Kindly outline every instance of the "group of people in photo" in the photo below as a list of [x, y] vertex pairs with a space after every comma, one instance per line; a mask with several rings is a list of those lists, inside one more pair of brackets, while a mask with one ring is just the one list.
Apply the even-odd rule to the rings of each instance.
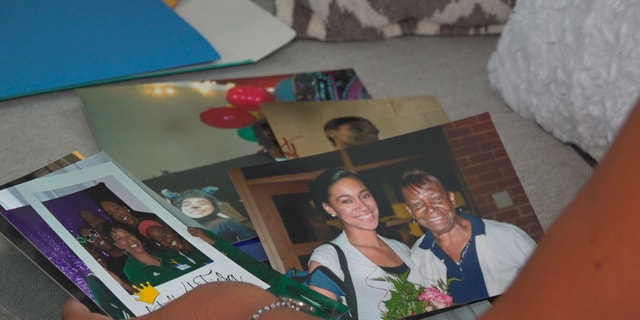
[[[334, 247], [328, 244], [323, 244], [314, 250], [309, 260], [309, 271], [313, 273], [319, 266], [325, 266], [343, 281], [347, 275], [343, 270], [349, 273], [356, 297], [356, 305], [350, 305], [360, 319], [380, 319], [385, 310], [384, 301], [388, 299], [393, 283], [378, 281], [382, 278], [408, 273], [408, 281], [425, 286], [435, 286], [439, 283], [449, 283], [448, 292], [456, 305], [493, 297], [504, 292], [536, 247], [535, 241], [521, 229], [508, 223], [484, 219], [468, 212], [458, 213], [454, 193], [446, 189], [437, 177], [420, 170], [409, 170], [401, 176], [401, 190], [405, 204], [412, 217], [425, 231], [424, 235], [416, 241], [412, 248], [399, 241], [381, 236], [377, 232], [380, 214], [378, 206], [371, 192], [358, 175], [345, 169], [329, 169], [318, 175], [311, 183], [311, 191], [315, 204], [329, 215], [340, 220], [343, 226], [343, 232], [331, 241], [345, 253], [347, 267], [343, 266]], [[334, 299], [349, 301], [344, 292], [331, 283], [311, 280], [310, 287]]]
[[79, 212], [79, 217], [85, 224], [77, 229], [78, 239], [83, 245], [110, 274], [131, 294], [135, 293], [135, 288], [145, 285], [159, 285], [212, 262], [208, 257], [195, 248], [155, 214], [133, 210], [123, 202], [111, 199], [98, 201], [102, 214], [84, 209]]

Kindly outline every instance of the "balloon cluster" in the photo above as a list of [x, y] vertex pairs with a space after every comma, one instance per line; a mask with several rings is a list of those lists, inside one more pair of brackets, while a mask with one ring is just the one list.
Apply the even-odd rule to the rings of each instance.
[[200, 119], [206, 124], [214, 127], [228, 129], [238, 129], [238, 135], [242, 138], [249, 141], [258, 141], [251, 126], [262, 118], [261, 104], [265, 102], [284, 101], [296, 101], [295, 97], [292, 78], [288, 77], [283, 79], [276, 84], [273, 94], [264, 88], [250, 85], [237, 85], [228, 90], [225, 97], [229, 105], [209, 108], [200, 114]]
[[228, 90], [226, 94], [226, 100], [231, 105], [209, 108], [200, 114], [201, 120], [208, 125], [215, 127], [228, 129], [233, 128], [242, 128], [250, 125], [254, 123], [258, 120], [259, 112], [261, 108], [261, 103], [266, 102], [272, 102], [276, 100], [275, 96], [271, 93], [263, 88], [252, 86], [235, 86]]

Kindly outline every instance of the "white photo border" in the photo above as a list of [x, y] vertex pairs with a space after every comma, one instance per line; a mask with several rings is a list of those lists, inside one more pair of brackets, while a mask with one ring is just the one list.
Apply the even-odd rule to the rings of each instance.
[[197, 269], [212, 274], [222, 276], [210, 281], [224, 281], [231, 278], [255, 284], [265, 289], [269, 287], [266, 283], [232, 261], [223, 254], [205, 242], [190, 235], [185, 225], [148, 194], [136, 183], [111, 161], [80, 170], [43, 177], [14, 187], [24, 199], [58, 235], [67, 246], [86, 263], [90, 270], [136, 315], [143, 315], [163, 305], [185, 293], [187, 288], [184, 284], [192, 278], [195, 271], [155, 287], [161, 294], [152, 306], [138, 300], [138, 296], [129, 294], [82, 246], [76, 239], [44, 205], [43, 202], [83, 190], [103, 181], [112, 192], [126, 201], [131, 201], [132, 206], [145, 206], [148, 212], [153, 212], [170, 226], [184, 226], [184, 228], [175, 228], [174, 230], [215, 262]]

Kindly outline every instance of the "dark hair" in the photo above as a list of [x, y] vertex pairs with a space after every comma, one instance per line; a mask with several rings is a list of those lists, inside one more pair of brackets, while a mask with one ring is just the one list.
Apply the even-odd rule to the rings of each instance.
[[356, 179], [361, 180], [356, 174], [352, 172], [345, 169], [339, 168], [325, 170], [319, 174], [310, 184], [310, 189], [312, 197], [314, 204], [318, 209], [323, 210], [322, 205], [323, 202], [328, 202], [329, 194], [329, 190], [334, 184], [343, 179], [351, 177]]
[[137, 237], [142, 243], [147, 243], [146, 238], [140, 234], [140, 232], [131, 226], [117, 221], [107, 221], [102, 227], [100, 231], [107, 239], [110, 242], [114, 245], [116, 244], [114, 240], [111, 235], [112, 231], [116, 229], [122, 229]]
[[404, 172], [401, 176], [401, 180], [400, 189], [408, 189], [413, 191], [422, 190], [428, 190], [434, 188], [434, 186], [440, 186], [443, 190], [445, 188], [438, 178], [424, 171], [417, 169], [413, 169]]
[[272, 129], [266, 119], [262, 119], [255, 122], [252, 126], [253, 131], [259, 145], [263, 147], [271, 156], [276, 157], [284, 157], [284, 153], [281, 148], [274, 134]]
[[109, 242], [117, 248], [115, 240], [112, 238], [111, 234], [114, 229], [122, 229], [135, 236], [142, 245], [147, 252], [155, 252], [170, 251], [170, 249], [162, 247], [160, 244], [142, 235], [138, 229], [126, 224], [116, 221], [109, 221], [103, 225], [101, 230]]
[[119, 199], [111, 198], [103, 198], [105, 199], [101, 199], [98, 203], [100, 207], [108, 216], [112, 217], [111, 213], [106, 210], [104, 206], [105, 201], [106, 202], [110, 202], [116, 205], [129, 210], [134, 210], [128, 206], [125, 202]]
[[[341, 125], [352, 123], [358, 121], [364, 121], [370, 123], [372, 123], [370, 121], [364, 118], [352, 116], [347, 116], [349, 117], [341, 117], [332, 119], [325, 123], [324, 128], [323, 128], [325, 132], [329, 130], [334, 130], [338, 129]], [[335, 140], [328, 135], [327, 134], [327, 138], [331, 143], [331, 144], [335, 146]]]
[[102, 221], [102, 223], [106, 222], [107, 220], [102, 216], [90, 210], [85, 209], [81, 209], [79, 213], [79, 217], [88, 225], [90, 225], [89, 219], [87, 219], [87, 215], [91, 215], [91, 216], [96, 218]]

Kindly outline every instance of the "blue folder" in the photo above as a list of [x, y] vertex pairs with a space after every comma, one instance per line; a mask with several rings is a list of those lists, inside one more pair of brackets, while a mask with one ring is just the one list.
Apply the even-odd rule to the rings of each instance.
[[0, 0], [0, 100], [41, 93], [127, 79], [146, 73], [209, 63], [220, 59], [218, 52], [202, 35], [160, 0], [65, 0], [61, 1], [41, 0]]

